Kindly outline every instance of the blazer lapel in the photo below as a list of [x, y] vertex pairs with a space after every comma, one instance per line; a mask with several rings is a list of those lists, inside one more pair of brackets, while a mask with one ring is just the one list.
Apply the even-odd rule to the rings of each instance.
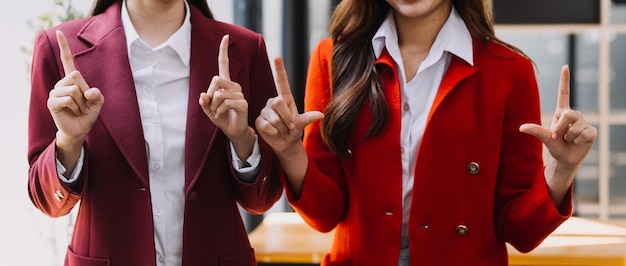
[[444, 100], [457, 85], [462, 81], [477, 72], [477, 69], [463, 60], [455, 56], [453, 56], [449, 66], [442, 80], [438, 91], [436, 95], [426, 124], [428, 125], [432, 116], [437, 110], [441, 104]]
[[[186, 130], [185, 157], [185, 165], [186, 191], [191, 188], [199, 176], [206, 162], [209, 153], [214, 143], [215, 138], [218, 133], [219, 128], [213, 124], [203, 111], [198, 102], [199, 97], [201, 93], [206, 91], [213, 77], [218, 75], [217, 57], [222, 36], [229, 33], [223, 31], [215, 21], [207, 18], [194, 6], [190, 4], [192, 29], [191, 38], [190, 83], [187, 121]], [[230, 60], [230, 70], [231, 78], [235, 79], [239, 70], [240, 65], [231, 53]], [[231, 34], [230, 38], [229, 47], [235, 45], [236, 40]], [[224, 143], [217, 143], [217, 145], [227, 145]]]
[[97, 87], [101, 90], [105, 98], [105, 103], [100, 113], [100, 117], [119, 149], [134, 171], [147, 186], [148, 182], [147, 154], [146, 150], [137, 98], [129, 62], [124, 30], [121, 21], [121, 4], [118, 0], [102, 14], [98, 16], [88, 24], [79, 32], [78, 37], [93, 45], [85, 51], [76, 51], [74, 60], [78, 68], [85, 77], [90, 86]]

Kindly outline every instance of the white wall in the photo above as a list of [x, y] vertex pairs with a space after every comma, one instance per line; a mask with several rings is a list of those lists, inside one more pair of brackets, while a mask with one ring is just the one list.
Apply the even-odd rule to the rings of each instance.
[[[2, 85], [0, 100], [0, 123], [2, 127], [0, 139], [0, 169], [2, 169], [2, 188], [0, 194], [0, 266], [62, 265], [59, 259], [64, 253], [67, 242], [67, 222], [69, 218], [54, 219], [46, 217], [33, 207], [28, 197], [27, 186], [27, 174], [28, 168], [26, 154], [27, 132], [27, 117], [29, 90], [29, 75], [26, 62], [31, 60], [20, 51], [20, 46], [27, 46], [31, 47], [36, 33], [27, 27], [27, 20], [36, 20], [36, 16], [55, 7], [52, 0], [30, 0], [26, 1], [5, 1], [0, 12], [0, 31], [2, 35], [0, 43], [1, 56], [0, 65], [0, 78]], [[88, 11], [90, 5], [89, 1], [76, 1], [75, 7]]]

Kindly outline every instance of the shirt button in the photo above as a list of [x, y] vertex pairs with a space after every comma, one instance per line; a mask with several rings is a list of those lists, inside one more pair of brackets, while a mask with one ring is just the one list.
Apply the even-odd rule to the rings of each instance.
[[465, 236], [468, 234], [468, 230], [469, 231], [467, 226], [463, 225], [458, 225], [456, 229], [456, 233], [460, 236]]
[[155, 215], [159, 217], [163, 215], [163, 211], [161, 209], [157, 209], [155, 212]]
[[156, 171], [160, 170], [160, 165], [158, 164], [153, 164], [152, 166], [152, 170]]
[[161, 264], [165, 263], [165, 258], [163, 256], [159, 256], [158, 259], [159, 263], [161, 263]]
[[404, 103], [403, 107], [404, 111], [409, 111], [410, 109], [410, 107], [408, 103]]

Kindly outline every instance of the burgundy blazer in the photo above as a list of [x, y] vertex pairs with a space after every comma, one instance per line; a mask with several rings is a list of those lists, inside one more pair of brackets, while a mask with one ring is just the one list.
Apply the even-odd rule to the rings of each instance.
[[[453, 58], [444, 76], [433, 104], [418, 152], [413, 186], [412, 205], [408, 227], [410, 246], [411, 265], [507, 265], [506, 241], [524, 253], [532, 250], [571, 214], [571, 190], [560, 209], [556, 209], [549, 195], [543, 172], [542, 143], [536, 138], [519, 132], [519, 126], [526, 122], [540, 123], [539, 95], [532, 62], [500, 44], [474, 42], [474, 67], [457, 57]], [[335, 230], [334, 243], [321, 265], [397, 265], [400, 250], [402, 217], [401, 128], [401, 98], [396, 66], [387, 52], [376, 61], [391, 117], [385, 130], [375, 137], [362, 141], [372, 119], [366, 102], [346, 148], [351, 150], [352, 157], [342, 161], [324, 145], [321, 138], [319, 122], [310, 125], [305, 132], [304, 144], [309, 156], [309, 166], [300, 199], [295, 198], [291, 190], [287, 190], [288, 200], [309, 225], [320, 231]], [[311, 57], [305, 97], [305, 111], [324, 110], [331, 97], [329, 74], [333, 42], [326, 38], [317, 47]]]
[[[155, 265], [155, 254], [147, 156], [135, 89], [127, 53], [125, 35], [121, 20], [121, 0], [99, 15], [66, 23], [39, 34], [34, 49], [29, 120], [28, 157], [30, 163], [28, 189], [33, 204], [51, 218], [65, 215], [78, 203], [79, 209], [71, 242], [67, 251], [65, 265]], [[260, 35], [239, 27], [223, 23], [205, 17], [191, 4], [191, 49], [189, 98], [185, 147], [185, 177], [185, 198], [182, 265], [255, 265], [254, 254], [238, 209], [238, 204], [252, 213], [261, 213], [269, 209], [281, 196], [282, 186], [279, 169], [270, 147], [261, 141], [262, 165], [257, 177], [250, 183], [243, 183], [236, 177], [232, 167], [228, 138], [206, 116], [198, 103], [200, 93], [207, 89], [213, 76], [218, 74], [217, 56], [220, 40], [224, 34], [230, 34], [229, 52], [231, 77], [241, 85], [249, 106], [249, 123], [252, 127], [256, 118], [268, 99], [277, 95], [264, 41]], [[86, 159], [79, 182], [74, 190], [58, 179], [55, 162], [55, 126], [46, 104], [49, 92], [64, 75], [55, 34], [56, 29], [62, 30], [68, 38], [76, 66], [90, 86], [99, 88], [106, 99], [99, 117], [88, 134], [85, 145]]]

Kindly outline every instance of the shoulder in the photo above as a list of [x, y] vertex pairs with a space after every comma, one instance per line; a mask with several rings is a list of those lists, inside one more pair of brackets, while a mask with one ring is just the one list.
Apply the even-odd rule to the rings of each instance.
[[259, 43], [264, 42], [262, 35], [244, 27], [233, 24], [220, 21], [205, 17], [200, 11], [195, 8], [192, 8], [191, 20], [192, 26], [192, 32], [202, 35], [209, 39], [215, 39], [215, 35], [220, 37], [217, 39], [218, 43], [222, 36], [227, 34], [231, 36], [231, 40], [234, 41], [258, 45]]
[[515, 82], [519, 82], [535, 76], [535, 66], [529, 57], [500, 42], [493, 41], [489, 41], [486, 43], [482, 43], [478, 41], [474, 41], [474, 65], [483, 75], [502, 80], [507, 80]]
[[332, 54], [333, 46], [333, 42], [331, 38], [325, 38], [321, 40], [320, 40], [317, 45], [314, 51], [314, 53], [318, 54], [321, 58], [324, 58], [328, 60], [326, 61], [330, 61], [330, 58]]
[[320, 40], [317, 45], [314, 49], [311, 55], [311, 66], [319, 68], [330, 68], [331, 59], [333, 47], [333, 43], [332, 39], [328, 38], [323, 38], [325, 39]]
[[512, 68], [533, 68], [533, 64], [531, 59], [520, 51], [515, 51], [512, 47], [500, 42], [491, 40], [486, 43], [482, 43], [475, 40], [473, 44], [474, 46], [474, 55], [476, 63], [481, 65], [484, 67], [500, 67], [504, 64]]

